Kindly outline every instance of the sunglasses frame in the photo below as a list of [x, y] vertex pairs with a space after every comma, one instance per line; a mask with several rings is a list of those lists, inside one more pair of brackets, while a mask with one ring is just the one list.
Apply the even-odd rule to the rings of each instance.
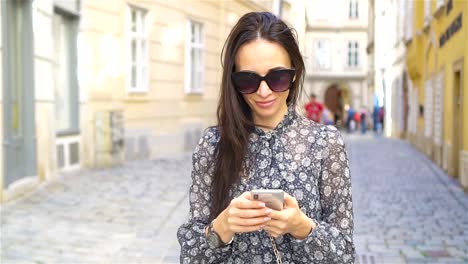
[[[275, 92], [283, 92], [289, 89], [292, 84], [293, 84], [295, 76], [295, 69], [291, 68], [293, 69], [279, 68], [281, 69], [275, 69], [268, 72], [265, 76], [261, 76], [257, 73], [253, 71], [243, 71], [233, 72], [231, 75], [231, 79], [236, 89], [239, 93], [246, 94], [251, 94], [257, 92], [262, 81], [265, 81], [270, 89]], [[256, 78], [258, 80], [258, 84], [256, 89], [252, 92], [243, 92], [240, 88], [240, 87], [236, 85], [236, 80], [235, 82], [236, 76], [240, 73], [246, 73], [253, 74]], [[291, 80], [289, 85], [283, 90], [276, 90], [271, 87], [273, 87], [268, 80], [268, 77], [271, 73], [280, 72], [286, 72], [291, 76]]]

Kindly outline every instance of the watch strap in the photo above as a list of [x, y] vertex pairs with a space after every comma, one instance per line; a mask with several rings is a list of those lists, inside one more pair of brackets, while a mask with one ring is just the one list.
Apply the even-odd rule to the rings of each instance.
[[229, 245], [233, 242], [234, 238], [234, 235], [229, 242], [225, 243], [223, 241], [220, 236], [214, 229], [214, 221], [217, 219], [214, 219], [208, 226], [208, 235], [212, 234], [216, 236], [218, 240], [219, 247], [223, 247]]

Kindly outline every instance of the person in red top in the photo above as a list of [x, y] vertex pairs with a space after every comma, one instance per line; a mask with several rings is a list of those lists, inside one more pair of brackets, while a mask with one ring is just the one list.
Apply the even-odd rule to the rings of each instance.
[[306, 115], [307, 118], [312, 120], [318, 123], [321, 121], [322, 113], [324, 109], [324, 106], [320, 103], [316, 101], [316, 96], [315, 94], [311, 94], [310, 97], [310, 102], [305, 105]]

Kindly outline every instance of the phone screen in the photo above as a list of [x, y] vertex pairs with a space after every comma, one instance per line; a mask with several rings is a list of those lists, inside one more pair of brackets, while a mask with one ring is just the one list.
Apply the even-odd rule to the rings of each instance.
[[261, 189], [257, 190], [252, 190], [251, 193], [253, 199], [256, 200], [261, 201], [265, 203], [266, 207], [268, 207], [275, 210], [281, 210], [283, 209], [284, 197], [284, 193], [282, 190], [276, 189]]

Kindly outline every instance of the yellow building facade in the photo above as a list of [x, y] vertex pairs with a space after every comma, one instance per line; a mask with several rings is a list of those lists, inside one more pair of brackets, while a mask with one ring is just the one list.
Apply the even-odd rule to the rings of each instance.
[[452, 176], [458, 180], [464, 188], [468, 190], [468, 59], [468, 17], [468, 1], [433, 0], [431, 1], [409, 1], [406, 18], [410, 20], [407, 39], [406, 63], [409, 79], [409, 87], [410, 121], [409, 138], [412, 143]]

